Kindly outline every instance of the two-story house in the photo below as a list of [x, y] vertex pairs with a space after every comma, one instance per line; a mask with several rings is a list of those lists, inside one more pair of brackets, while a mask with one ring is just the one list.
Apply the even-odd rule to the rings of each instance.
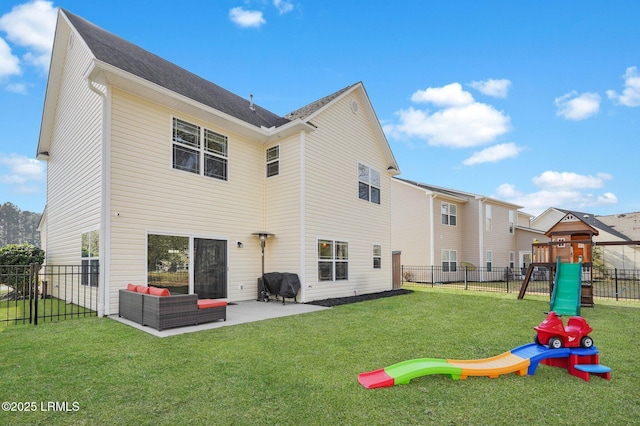
[[[282, 117], [189, 72], [61, 8], [58, 17], [37, 152], [38, 158], [47, 161], [47, 206], [41, 228], [48, 264], [79, 265], [100, 270], [98, 281], [82, 279], [82, 285], [92, 286], [99, 316], [118, 313], [118, 290], [131, 283], [162, 283], [174, 291], [233, 300], [255, 299], [262, 260], [266, 270], [297, 273], [302, 284], [298, 300], [308, 301], [391, 289], [391, 181], [399, 169], [362, 83], [354, 84]], [[258, 233], [267, 237], [263, 258]]]

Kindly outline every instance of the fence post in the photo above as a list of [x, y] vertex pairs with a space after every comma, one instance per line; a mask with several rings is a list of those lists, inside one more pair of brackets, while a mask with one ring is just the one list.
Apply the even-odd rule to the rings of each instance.
[[614, 270], [615, 293], [616, 297], [616, 301], [618, 301], [619, 297], [618, 282], [618, 271], [616, 267]]
[[38, 324], [38, 269], [39, 271], [38, 263], [32, 263], [28, 266], [30, 266], [29, 280], [30, 296], [30, 324], [33, 317], [33, 324], [37, 326]]
[[466, 266], [464, 266], [464, 274], [465, 290], [468, 290], [468, 267]]
[[434, 286], [434, 265], [431, 265], [431, 279], [432, 289]]

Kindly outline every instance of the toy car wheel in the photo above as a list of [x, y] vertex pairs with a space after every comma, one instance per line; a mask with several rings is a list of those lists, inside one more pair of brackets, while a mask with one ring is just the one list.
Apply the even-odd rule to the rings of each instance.
[[548, 344], [549, 348], [554, 349], [558, 349], [562, 347], [562, 340], [556, 337], [551, 337], [548, 342]]
[[583, 336], [581, 340], [581, 346], [584, 348], [591, 348], [593, 345], [593, 339], [589, 336]]
[[536, 345], [540, 345], [542, 344], [539, 339], [538, 335], [536, 335], [538, 334], [534, 335], [534, 343], [538, 344]]

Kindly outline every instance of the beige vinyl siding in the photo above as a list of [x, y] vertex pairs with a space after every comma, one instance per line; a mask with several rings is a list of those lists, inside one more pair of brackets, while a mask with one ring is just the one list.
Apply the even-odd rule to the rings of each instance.
[[268, 239], [265, 254], [265, 272], [271, 272], [275, 271], [296, 273], [300, 276], [302, 272], [300, 262], [301, 252], [300, 245], [302, 217], [301, 206], [301, 135], [296, 136], [265, 146], [263, 152], [261, 169], [264, 177], [266, 174], [266, 150], [279, 144], [279, 175], [264, 179], [265, 225], [253, 231], [265, 231], [275, 234]]
[[[368, 103], [359, 90], [338, 100], [332, 106], [313, 118], [312, 122], [318, 129], [306, 136], [305, 145], [304, 207], [305, 213], [305, 268], [303, 279], [307, 300], [346, 296], [352, 294], [387, 290], [391, 288], [390, 187], [390, 176], [387, 171], [388, 164], [365, 109]], [[346, 241], [349, 245], [349, 280], [330, 282], [325, 281], [319, 282], [317, 276], [317, 242], [319, 238], [333, 240]], [[381, 179], [381, 205], [358, 199], [358, 162], [379, 171]], [[372, 264], [372, 244], [380, 244], [382, 248], [382, 268], [374, 270]], [[352, 99], [359, 103], [360, 111], [355, 114], [351, 108]]]
[[[47, 177], [47, 200], [46, 247], [47, 263], [51, 265], [81, 265], [81, 233], [100, 228], [101, 190], [101, 130], [102, 118], [101, 111], [102, 99], [95, 93], [90, 90], [83, 76], [90, 63], [90, 55], [82, 43], [76, 42], [68, 52], [65, 61], [61, 84], [60, 96], [56, 105], [55, 122], [49, 147], [49, 155]], [[55, 283], [50, 283], [50, 289], [64, 291]], [[92, 300], [97, 303], [97, 288], [92, 288], [93, 293]]]
[[432, 214], [430, 204], [430, 195], [425, 190], [392, 178], [391, 185], [392, 247], [393, 251], [401, 251], [401, 260], [403, 265], [426, 266], [431, 265], [431, 240], [430, 231]]
[[[491, 204], [492, 208], [492, 231], [484, 231], [484, 253], [489, 250], [493, 252], [493, 267], [505, 267], [509, 265], [509, 252], [515, 252], [517, 248], [515, 233], [511, 234], [509, 231], [509, 211], [513, 210], [501, 205]], [[483, 260], [482, 266], [486, 266], [486, 259]]]
[[[114, 89], [112, 103], [111, 188], [111, 309], [117, 309], [117, 289], [125, 287], [128, 282], [146, 283], [147, 233], [156, 233], [228, 240], [228, 300], [252, 299], [256, 293], [256, 280], [260, 272], [260, 249], [256, 238], [249, 234], [260, 229], [264, 226], [263, 191], [262, 187], [264, 168], [264, 147], [202, 121]], [[174, 116], [228, 136], [228, 181], [196, 175], [172, 168], [172, 120]], [[242, 248], [237, 248], [236, 241], [244, 243]]]
[[480, 203], [474, 199], [470, 199], [469, 202], [465, 203], [462, 209], [461, 218], [458, 222], [462, 229], [462, 233], [464, 236], [464, 241], [462, 253], [458, 253], [458, 262], [468, 262], [476, 266], [482, 266], [483, 258], [479, 258], [480, 242], [480, 228], [484, 233], [484, 205], [482, 205], [482, 215], [479, 220], [479, 213]]

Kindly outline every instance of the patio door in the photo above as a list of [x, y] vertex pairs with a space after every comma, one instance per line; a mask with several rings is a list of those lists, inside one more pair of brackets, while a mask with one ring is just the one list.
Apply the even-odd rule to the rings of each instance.
[[206, 298], [210, 299], [227, 297], [227, 241], [210, 239], [194, 238], [193, 243], [193, 253], [194, 257], [193, 267], [194, 293], [198, 294], [200, 299]]

